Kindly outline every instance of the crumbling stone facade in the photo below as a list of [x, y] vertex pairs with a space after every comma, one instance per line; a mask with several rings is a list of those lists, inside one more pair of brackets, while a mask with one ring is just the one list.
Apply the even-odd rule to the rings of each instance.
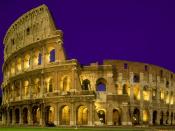
[[143, 125], [175, 125], [175, 106], [174, 102], [175, 96], [175, 77], [173, 72], [158, 66], [144, 63], [116, 60], [105, 60], [103, 64], [93, 63], [88, 66], [81, 66], [76, 59], [67, 60], [66, 57], [63, 46], [62, 34], [61, 30], [56, 29], [51, 15], [48, 9], [44, 4], [38, 7], [31, 10], [23, 15], [14, 22], [8, 30], [4, 39], [4, 54], [3, 75], [4, 77], [2, 86], [3, 94], [2, 108], [3, 112], [2, 117], [2, 121], [4, 125], [32, 125], [49, 126], [54, 125], [58, 126], [62, 125], [73, 126], [80, 125], [84, 126], [107, 125]]

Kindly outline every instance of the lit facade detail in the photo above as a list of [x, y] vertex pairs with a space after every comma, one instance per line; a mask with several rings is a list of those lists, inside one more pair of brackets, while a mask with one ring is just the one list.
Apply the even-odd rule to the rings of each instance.
[[81, 66], [76, 59], [66, 60], [63, 44], [62, 31], [56, 28], [51, 15], [48, 9], [44, 4], [24, 14], [14, 22], [8, 30], [4, 39], [4, 56], [3, 73], [4, 77], [2, 86], [3, 96], [2, 108], [3, 110], [2, 121], [4, 125], [38, 125], [42, 126], [53, 125], [60, 126], [64, 125], [69, 126], [83, 125], [90, 126], [101, 125], [99, 126], [136, 125], [175, 125], [175, 105], [174, 101], [175, 97], [175, 77], [173, 72], [158, 66], [144, 63], [116, 60], [105, 60], [101, 66], [97, 63], [92, 63], [87, 66]]

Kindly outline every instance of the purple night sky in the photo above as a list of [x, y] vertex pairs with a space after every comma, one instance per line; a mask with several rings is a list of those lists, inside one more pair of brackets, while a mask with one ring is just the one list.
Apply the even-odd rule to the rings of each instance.
[[[97, 61], [102, 62], [103, 59], [121, 59], [144, 62], [158, 65], [169, 69], [175, 72], [175, 61], [173, 53], [175, 52], [175, 1], [162, 0], [44, 0], [0, 0], [0, 42], [1, 40], [0, 49], [0, 66], [2, 66], [3, 60], [3, 38], [7, 30], [16, 19], [29, 10], [42, 4], [46, 4], [50, 10], [55, 20], [56, 26], [64, 32], [64, 45], [67, 56], [69, 59], [74, 58], [78, 59], [81, 64], [86, 64]], [[2, 81], [2, 73], [0, 73], [0, 84]]]

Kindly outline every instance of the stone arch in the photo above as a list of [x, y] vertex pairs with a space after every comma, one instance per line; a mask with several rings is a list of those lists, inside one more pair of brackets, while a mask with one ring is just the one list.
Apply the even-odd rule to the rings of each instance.
[[78, 106], [77, 111], [77, 116], [76, 114], [77, 118], [77, 125], [87, 125], [88, 123], [88, 107], [83, 105], [79, 105], [81, 106]]
[[133, 89], [134, 97], [135, 100], [140, 100], [140, 87], [137, 85], [135, 85]]
[[13, 109], [9, 109], [9, 123], [12, 124], [13, 116]]
[[91, 85], [89, 80], [87, 79], [86, 79], [82, 81], [82, 90], [90, 90], [91, 89]]
[[106, 122], [106, 110], [102, 109], [98, 109], [100, 110], [97, 110], [97, 114], [99, 118], [99, 120], [101, 124], [105, 124]]
[[162, 110], [160, 113], [160, 125], [163, 125], [164, 118], [164, 114]]
[[33, 63], [34, 66], [41, 65], [42, 61], [42, 54], [40, 50], [35, 50], [34, 54]]
[[113, 116], [112, 114], [113, 118], [113, 125], [121, 125], [121, 110], [119, 109], [115, 109], [117, 108], [113, 109]]
[[40, 110], [39, 106], [33, 106], [32, 109], [32, 114], [33, 124], [34, 124], [38, 125], [40, 122], [41, 112], [41, 108]]
[[35, 77], [34, 82], [33, 94], [39, 95], [40, 91], [41, 83], [40, 78], [36, 78]]
[[28, 124], [28, 109], [25, 107], [23, 110], [23, 122], [24, 124]]
[[45, 122], [46, 126], [50, 126], [54, 125], [54, 122], [55, 110], [53, 106], [46, 106], [45, 109]]
[[24, 69], [28, 69], [30, 66], [30, 55], [28, 54], [27, 53], [24, 57]]
[[17, 123], [17, 125], [20, 121], [20, 112], [19, 108], [16, 108], [15, 111], [15, 123]]
[[134, 125], [138, 125], [140, 120], [140, 110], [137, 108], [135, 108], [133, 112], [133, 123]]
[[45, 79], [46, 85], [46, 92], [53, 92], [54, 89], [53, 88], [54, 82], [52, 77], [48, 77]]
[[68, 105], [65, 105], [61, 107], [60, 112], [60, 124], [63, 125], [70, 125], [70, 109]]
[[173, 125], [173, 112], [171, 112], [171, 115], [170, 124]]
[[107, 81], [103, 78], [99, 78], [96, 82], [96, 91], [106, 91], [106, 87]]
[[157, 110], [153, 111], [153, 116], [152, 120], [154, 121], [152, 121], [153, 125], [154, 125], [158, 124], [156, 123], [157, 119], [157, 111], [155, 111]]
[[61, 91], [66, 92], [66, 91], [70, 91], [70, 87], [71, 81], [69, 76], [63, 76], [61, 80]]
[[128, 86], [125, 84], [124, 83], [122, 90], [122, 94], [128, 94]]
[[144, 109], [143, 112], [143, 121], [145, 124], [149, 124], [149, 120], [150, 116], [149, 117], [150, 114], [148, 109]]
[[21, 71], [22, 67], [22, 61], [20, 57], [18, 58], [17, 59], [17, 71]]

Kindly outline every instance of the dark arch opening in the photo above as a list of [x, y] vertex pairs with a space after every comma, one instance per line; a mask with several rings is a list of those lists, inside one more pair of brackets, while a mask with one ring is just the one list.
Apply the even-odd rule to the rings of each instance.
[[88, 79], [84, 79], [86, 80], [83, 80], [82, 85], [82, 89], [85, 90], [90, 90], [90, 81]]
[[96, 83], [96, 90], [99, 91], [106, 91], [106, 80], [103, 78], [101, 78], [97, 80]]
[[55, 62], [55, 49], [52, 49], [50, 52], [50, 62]]
[[15, 110], [15, 119], [16, 123], [19, 123], [20, 117], [19, 116], [20, 112], [18, 108]]
[[153, 111], [153, 125], [156, 125], [157, 115], [157, 111]]
[[135, 108], [133, 114], [133, 123], [134, 125], [138, 125], [140, 120], [140, 113], [139, 109]]
[[105, 124], [105, 112], [103, 110], [99, 110], [97, 113], [100, 121], [102, 124]]
[[29, 109], [25, 108], [23, 110], [23, 123], [26, 124], [28, 123], [28, 110]]

